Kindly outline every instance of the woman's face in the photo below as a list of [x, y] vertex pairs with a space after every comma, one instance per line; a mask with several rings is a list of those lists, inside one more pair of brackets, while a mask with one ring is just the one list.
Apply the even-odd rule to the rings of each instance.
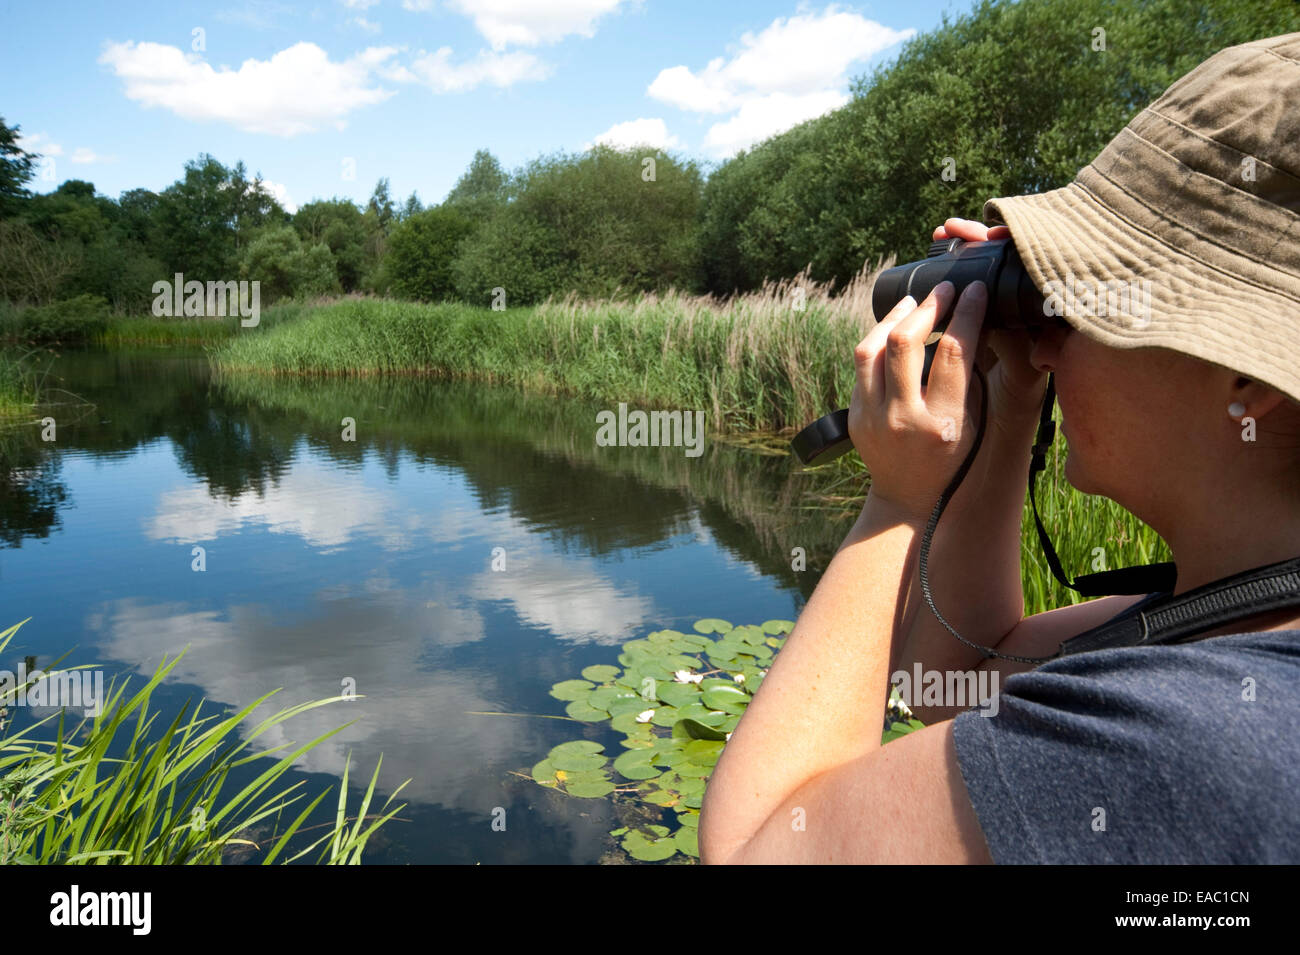
[[1043, 371], [1055, 371], [1055, 384], [1062, 417], [1062, 433], [1070, 445], [1065, 474], [1070, 483], [1083, 493], [1106, 495], [1132, 511], [1158, 519], [1160, 503], [1168, 497], [1156, 493], [1199, 469], [1197, 460], [1196, 421], [1208, 412], [1209, 391], [1203, 365], [1181, 354], [1160, 348], [1121, 349], [1106, 346], [1069, 327], [1057, 325], [1043, 330], [1030, 353], [1031, 364]]

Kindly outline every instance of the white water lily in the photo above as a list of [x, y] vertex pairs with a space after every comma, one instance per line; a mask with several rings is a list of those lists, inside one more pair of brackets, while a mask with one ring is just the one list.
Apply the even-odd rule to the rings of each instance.
[[648, 709], [643, 711], [636, 716], [636, 722], [641, 723], [649, 723], [655, 714], [655, 709]]
[[702, 681], [703, 675], [695, 674], [689, 670], [684, 669], [675, 671], [674, 676], [674, 681], [681, 684], [692, 683], [698, 684]]
[[736, 683], [745, 683], [745, 676], [743, 673], [733, 674], [733, 678]]
[[732, 733], [728, 732], [726, 735], [725, 741], [730, 741], [731, 737], [732, 737]]

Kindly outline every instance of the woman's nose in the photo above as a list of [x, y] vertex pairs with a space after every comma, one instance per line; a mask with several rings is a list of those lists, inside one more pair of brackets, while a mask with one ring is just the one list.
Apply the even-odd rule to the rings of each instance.
[[1042, 372], [1054, 372], [1064, 337], [1069, 330], [1068, 326], [1058, 323], [1053, 323], [1042, 328], [1039, 333], [1030, 354], [1030, 362], [1033, 367]]

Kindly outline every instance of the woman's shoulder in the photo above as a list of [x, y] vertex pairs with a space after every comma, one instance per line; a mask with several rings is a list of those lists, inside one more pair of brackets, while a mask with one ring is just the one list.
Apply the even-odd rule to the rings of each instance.
[[[1225, 863], [1300, 861], [1300, 836], [1293, 824], [1294, 793], [1300, 786], [1300, 743], [1293, 730], [1300, 722], [1300, 629], [1230, 634], [1181, 645], [1105, 649], [1062, 658], [1004, 680], [995, 716], [985, 717], [973, 709], [955, 719], [953, 731], [958, 761], [996, 861]], [[1098, 838], [1079, 815], [1083, 806], [1099, 811], [1110, 837]]]

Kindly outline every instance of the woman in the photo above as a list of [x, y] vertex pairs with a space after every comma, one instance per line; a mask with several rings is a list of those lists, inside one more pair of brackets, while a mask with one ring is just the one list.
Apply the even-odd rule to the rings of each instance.
[[[1047, 658], [1067, 639], [1117, 615], [1143, 598], [1111, 596], [1022, 619], [1020, 524], [1031, 443], [1049, 372], [1053, 371], [1069, 453], [1065, 475], [1076, 489], [1118, 501], [1167, 540], [1177, 566], [1176, 593], [1300, 554], [1300, 369], [1294, 341], [1300, 318], [1300, 33], [1226, 49], [1188, 74], [1133, 120], [1069, 187], [1044, 194], [989, 201], [984, 215], [1006, 226], [950, 220], [934, 234], [974, 240], [1010, 236], [1040, 290], [1117, 281], [1152, 290], [1149, 315], [1075, 307], [1042, 333], [981, 332], [987, 291], [972, 284], [956, 304], [924, 390], [920, 384], [925, 338], [954, 302], [947, 282], [919, 305], [906, 298], [859, 343], [849, 431], [873, 478], [867, 502], [728, 744], [709, 784], [699, 830], [704, 862], [1071, 862], [1196, 863], [1300, 861], [1298, 726], [1300, 719], [1300, 608], [1236, 619], [1180, 645], [1106, 649], [1057, 659], [1037, 667], [989, 658], [953, 639], [919, 599], [916, 550], [932, 508], [972, 446], [979, 400], [988, 402], [988, 430], [974, 463], [939, 523], [928, 565], [935, 604], [961, 635], [1004, 654]], [[880, 733], [890, 674], [917, 664], [934, 671], [990, 670], [1003, 678], [994, 716], [957, 707], [917, 709], [928, 727], [881, 747]], [[978, 352], [989, 391], [971, 385]]]

